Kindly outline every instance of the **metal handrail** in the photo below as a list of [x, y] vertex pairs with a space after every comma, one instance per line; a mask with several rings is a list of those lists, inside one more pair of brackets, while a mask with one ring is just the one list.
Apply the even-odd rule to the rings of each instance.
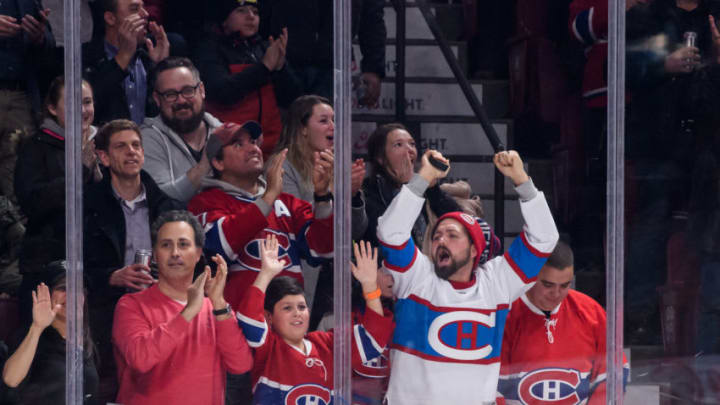
[[[441, 51], [471, 108], [482, 127], [491, 145], [496, 152], [502, 151], [507, 148], [501, 141], [490, 121], [486, 112], [461, 68], [427, 3], [426, 0], [415, 0]], [[396, 11], [396, 59], [397, 67], [395, 76], [396, 118], [400, 123], [405, 121], [405, 35], [405, 0], [392, 0], [393, 5]], [[500, 172], [495, 169], [494, 184], [494, 196], [495, 214], [494, 223], [495, 233], [502, 238], [504, 234], [504, 178]]]

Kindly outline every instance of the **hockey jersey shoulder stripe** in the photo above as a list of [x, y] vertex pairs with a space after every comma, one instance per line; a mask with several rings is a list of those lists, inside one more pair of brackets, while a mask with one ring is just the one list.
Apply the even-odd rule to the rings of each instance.
[[411, 238], [402, 245], [398, 246], [387, 245], [381, 242], [379, 246], [384, 257], [384, 266], [391, 270], [398, 272], [404, 272], [411, 268], [415, 261], [418, 253], [418, 250]]
[[243, 315], [239, 311], [236, 315], [238, 322], [243, 331], [249, 346], [255, 348], [262, 346], [266, 340], [268, 332], [268, 327], [266, 321], [259, 321]]
[[540, 255], [538, 251], [530, 246], [525, 238], [523, 232], [522, 236], [515, 239], [509, 249], [505, 252], [504, 256], [508, 263], [524, 283], [532, 282], [536, 278], [547, 259], [547, 255], [544, 254]]
[[205, 231], [206, 241], [205, 246], [209, 251], [220, 253], [227, 262], [230, 263], [236, 260], [237, 256], [227, 240], [223, 228], [223, 222], [225, 221], [225, 217], [221, 217], [214, 222], [209, 223], [205, 226], [206, 230]]
[[524, 247], [533, 255], [539, 258], [543, 258], [547, 259], [551, 254], [553, 252], [543, 252], [537, 249], [527, 240], [527, 236], [525, 232], [520, 233], [520, 239]]

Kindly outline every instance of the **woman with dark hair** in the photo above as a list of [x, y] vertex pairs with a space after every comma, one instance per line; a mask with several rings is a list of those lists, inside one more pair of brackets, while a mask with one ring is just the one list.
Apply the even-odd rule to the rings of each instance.
[[[45, 275], [47, 283], [41, 282], [32, 293], [32, 322], [24, 338], [17, 336], [10, 348], [15, 350], [5, 363], [2, 374], [3, 383], [10, 388], [11, 397], [15, 393], [21, 404], [54, 405], [65, 398], [66, 342], [67, 333], [66, 294], [66, 277], [64, 264], [54, 261]], [[85, 404], [95, 404], [98, 379], [95, 363], [95, 353], [86, 316], [83, 325], [84, 350], [83, 355]]]
[[[415, 173], [415, 166], [418, 154], [414, 139], [405, 126], [399, 123], [392, 123], [379, 126], [371, 135], [368, 141], [368, 157], [371, 164], [370, 174], [363, 183], [363, 190], [366, 202], [365, 211], [367, 218], [367, 227], [363, 238], [372, 242], [374, 246], [378, 246], [378, 240], [376, 235], [377, 221], [383, 214], [395, 195], [399, 192], [402, 185], [408, 183]], [[451, 198], [441, 191], [437, 184], [427, 189], [425, 196], [432, 210], [438, 217], [445, 213], [455, 211], [462, 211], [459, 205]], [[417, 246], [423, 246], [423, 241], [428, 222], [426, 211], [416, 220], [412, 233], [413, 240]]]
[[[41, 271], [46, 263], [65, 259], [65, 113], [64, 94], [65, 84], [63, 76], [59, 76], [52, 81], [44, 103], [44, 119], [37, 133], [25, 141], [19, 150], [14, 179], [14, 187], [20, 208], [28, 219], [25, 236], [19, 257], [19, 271], [24, 276], [19, 292], [21, 303], [21, 313], [26, 321], [30, 319], [30, 292], [41, 282], [34, 275]], [[84, 183], [98, 181], [101, 177], [95, 155], [93, 137], [96, 131], [92, 124], [94, 117], [93, 91], [89, 84], [83, 80], [82, 87], [82, 122], [83, 150], [82, 154]]]

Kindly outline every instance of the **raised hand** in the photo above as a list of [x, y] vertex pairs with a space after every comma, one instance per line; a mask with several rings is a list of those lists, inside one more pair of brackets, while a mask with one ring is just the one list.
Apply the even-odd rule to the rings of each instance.
[[354, 253], [357, 265], [351, 262], [352, 273], [355, 278], [363, 287], [363, 291], [365, 291], [367, 286], [368, 293], [377, 290], [377, 275], [378, 271], [377, 258], [377, 248], [373, 248], [370, 242], [365, 241], [361, 241], [353, 244]]
[[267, 185], [266, 190], [262, 198], [268, 205], [273, 206], [274, 202], [282, 192], [283, 188], [283, 175], [284, 173], [283, 164], [286, 158], [287, 148], [286, 148], [274, 156], [269, 163], [265, 174]]
[[282, 272], [286, 264], [284, 259], [279, 261], [278, 256], [278, 251], [279, 245], [276, 236], [271, 234], [267, 236], [265, 240], [260, 243], [261, 267], [261, 273], [270, 276], [270, 278], [274, 277]]
[[264, 293], [267, 287], [274, 277], [282, 272], [286, 264], [285, 260], [278, 260], [278, 244], [276, 236], [273, 234], [269, 234], [264, 241], [260, 241], [261, 269], [254, 282], [253, 285]]
[[511, 150], [509, 151], [502, 151], [495, 154], [493, 161], [498, 170], [506, 177], [507, 177], [517, 186], [524, 183], [530, 179], [525, 171], [522, 160], [516, 151]]
[[155, 22], [150, 22], [148, 25], [150, 33], [155, 37], [156, 45], [148, 38], [145, 39], [145, 43], [148, 50], [148, 55], [155, 65], [168, 57], [170, 52], [170, 44], [164, 28]]
[[324, 195], [329, 191], [330, 184], [333, 178], [334, 162], [334, 155], [332, 150], [328, 149], [319, 152], [314, 152], [314, 163], [312, 176], [315, 194]]
[[377, 248], [373, 248], [369, 241], [361, 241], [358, 243], [354, 243], [353, 247], [357, 265], [350, 263], [353, 275], [361, 284], [363, 293], [365, 297], [367, 308], [375, 312], [379, 315], [383, 316], [383, 311], [380, 299], [381, 294], [379, 290], [377, 280], [378, 276], [377, 255]]
[[[450, 162], [440, 153], [434, 150], [427, 150], [423, 155], [421, 159], [421, 167], [418, 174], [425, 179], [429, 183], [431, 187], [435, 185], [437, 181], [447, 176], [450, 170]], [[441, 171], [432, 165], [429, 160], [430, 156], [439, 161], [444, 163], [449, 166], [445, 171]]]
[[32, 311], [32, 324], [41, 330], [43, 330], [51, 324], [55, 318], [57, 311], [61, 308], [60, 304], [53, 306], [51, 300], [49, 289], [43, 282], [37, 287], [37, 291], [32, 291], [33, 306]]

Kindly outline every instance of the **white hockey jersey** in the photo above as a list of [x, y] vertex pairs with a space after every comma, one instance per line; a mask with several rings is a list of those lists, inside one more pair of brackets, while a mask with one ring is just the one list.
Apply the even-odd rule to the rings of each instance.
[[423, 206], [424, 199], [416, 195], [406, 184], [394, 199], [378, 223], [378, 236], [385, 259], [384, 264], [394, 277], [394, 292], [398, 299], [395, 309], [396, 328], [391, 343], [391, 374], [387, 397], [389, 405], [404, 404], [494, 404], [499, 373], [503, 331], [510, 304], [521, 295], [535, 278], [557, 242], [558, 232], [543, 194], [536, 191], [531, 182], [520, 186], [531, 190], [534, 197], [521, 203], [521, 210], [526, 223], [523, 233], [517, 237], [505, 254], [475, 269], [473, 281], [459, 289], [436, 275], [432, 261], [417, 249], [410, 236], [411, 227]]

